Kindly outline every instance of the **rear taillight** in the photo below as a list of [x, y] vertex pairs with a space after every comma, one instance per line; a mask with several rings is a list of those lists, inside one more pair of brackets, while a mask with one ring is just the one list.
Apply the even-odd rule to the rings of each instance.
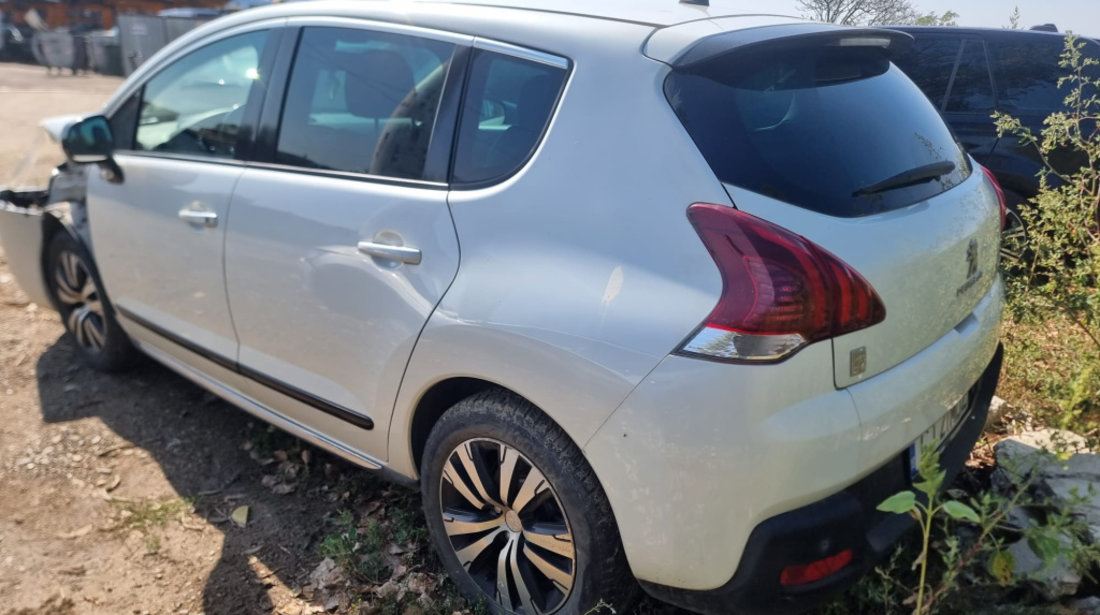
[[781, 360], [805, 345], [868, 327], [885, 320], [885, 308], [879, 296], [865, 279], [835, 256], [805, 238], [761, 219], [726, 206], [694, 203], [688, 210], [688, 217], [718, 266], [723, 280], [723, 290], [718, 304], [697, 332], [680, 347], [679, 353], [721, 360], [744, 362], [764, 362]]
[[1005, 193], [999, 182], [991, 171], [983, 166], [979, 165], [986, 177], [991, 183], [998, 198], [1000, 215], [1001, 229], [1005, 229], [1007, 216], [1007, 209]]

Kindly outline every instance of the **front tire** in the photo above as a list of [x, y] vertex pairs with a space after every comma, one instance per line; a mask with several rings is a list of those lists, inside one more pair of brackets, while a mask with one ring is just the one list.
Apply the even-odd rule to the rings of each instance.
[[66, 330], [72, 337], [84, 361], [94, 369], [105, 372], [118, 371], [132, 365], [138, 354], [125, 333], [118, 324], [89, 254], [82, 244], [67, 232], [61, 231], [55, 234], [49, 244], [46, 262], [46, 278], [49, 291]]
[[473, 603], [485, 603], [493, 612], [521, 615], [582, 615], [602, 603], [622, 613], [637, 595], [637, 584], [627, 566], [616, 525], [605, 494], [576, 444], [554, 423], [527, 401], [501, 390], [481, 392], [457, 404], [440, 419], [429, 436], [421, 466], [421, 490], [430, 536], [450, 576]]

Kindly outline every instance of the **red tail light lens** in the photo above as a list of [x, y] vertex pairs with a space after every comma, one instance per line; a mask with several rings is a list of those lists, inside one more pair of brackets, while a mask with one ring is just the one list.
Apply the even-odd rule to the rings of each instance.
[[718, 304], [699, 330], [680, 349], [681, 353], [731, 361], [775, 361], [783, 359], [807, 344], [871, 326], [885, 319], [885, 308], [879, 296], [865, 279], [835, 256], [805, 238], [768, 222], [726, 206], [695, 204], [688, 209], [688, 217], [718, 266], [723, 280], [723, 291]]
[[983, 166], [978, 165], [992, 185], [998, 198], [999, 203], [1001, 228], [1002, 230], [1006, 227], [1007, 211], [1006, 198], [1003, 189], [998, 181], [991, 171]]
[[789, 566], [782, 570], [780, 580], [781, 587], [795, 587], [810, 584], [836, 574], [851, 564], [853, 560], [853, 551], [849, 549], [827, 558], [809, 564]]

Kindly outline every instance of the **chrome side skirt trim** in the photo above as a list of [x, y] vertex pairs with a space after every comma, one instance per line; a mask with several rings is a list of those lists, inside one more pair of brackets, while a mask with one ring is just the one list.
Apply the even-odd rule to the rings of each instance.
[[381, 461], [346, 446], [298, 422], [284, 416], [240, 392], [197, 370], [151, 345], [135, 338], [133, 342], [144, 352], [162, 364], [223, 399], [260, 419], [272, 424], [310, 443], [367, 469], [378, 471], [383, 469], [384, 465]]

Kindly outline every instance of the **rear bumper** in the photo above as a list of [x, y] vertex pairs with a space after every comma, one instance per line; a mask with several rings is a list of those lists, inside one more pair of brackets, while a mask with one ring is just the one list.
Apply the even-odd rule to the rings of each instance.
[[631, 570], [640, 581], [690, 592], [708, 592], [726, 587], [736, 575], [751, 574], [754, 563], [746, 554], [753, 531], [767, 521], [847, 491], [895, 460], [983, 379], [997, 353], [1003, 297], [999, 280], [968, 317], [934, 344], [894, 368], [849, 388], [836, 389], [833, 376], [833, 345], [826, 343], [812, 344], [783, 363], [766, 367], [733, 365], [671, 355], [647, 375], [583, 448], [612, 506]]
[[[642, 581], [643, 588], [657, 599], [701, 613], [783, 614], [803, 612], [851, 584], [887, 554], [913, 523], [909, 516], [880, 513], [875, 507], [890, 495], [910, 487], [908, 456], [903, 453], [895, 456], [867, 477], [839, 492], [813, 503], [771, 518], [757, 525], [746, 543], [738, 573], [726, 585], [710, 590], [696, 591], [680, 589]], [[941, 466], [948, 472], [948, 482], [962, 467], [985, 425], [990, 403], [999, 379], [1004, 348], [998, 347], [994, 357], [970, 392], [970, 411], [941, 454]], [[781, 572], [785, 566], [816, 561], [846, 549], [853, 549], [853, 564], [836, 574], [813, 584], [793, 589], [782, 587], [779, 582]]]

